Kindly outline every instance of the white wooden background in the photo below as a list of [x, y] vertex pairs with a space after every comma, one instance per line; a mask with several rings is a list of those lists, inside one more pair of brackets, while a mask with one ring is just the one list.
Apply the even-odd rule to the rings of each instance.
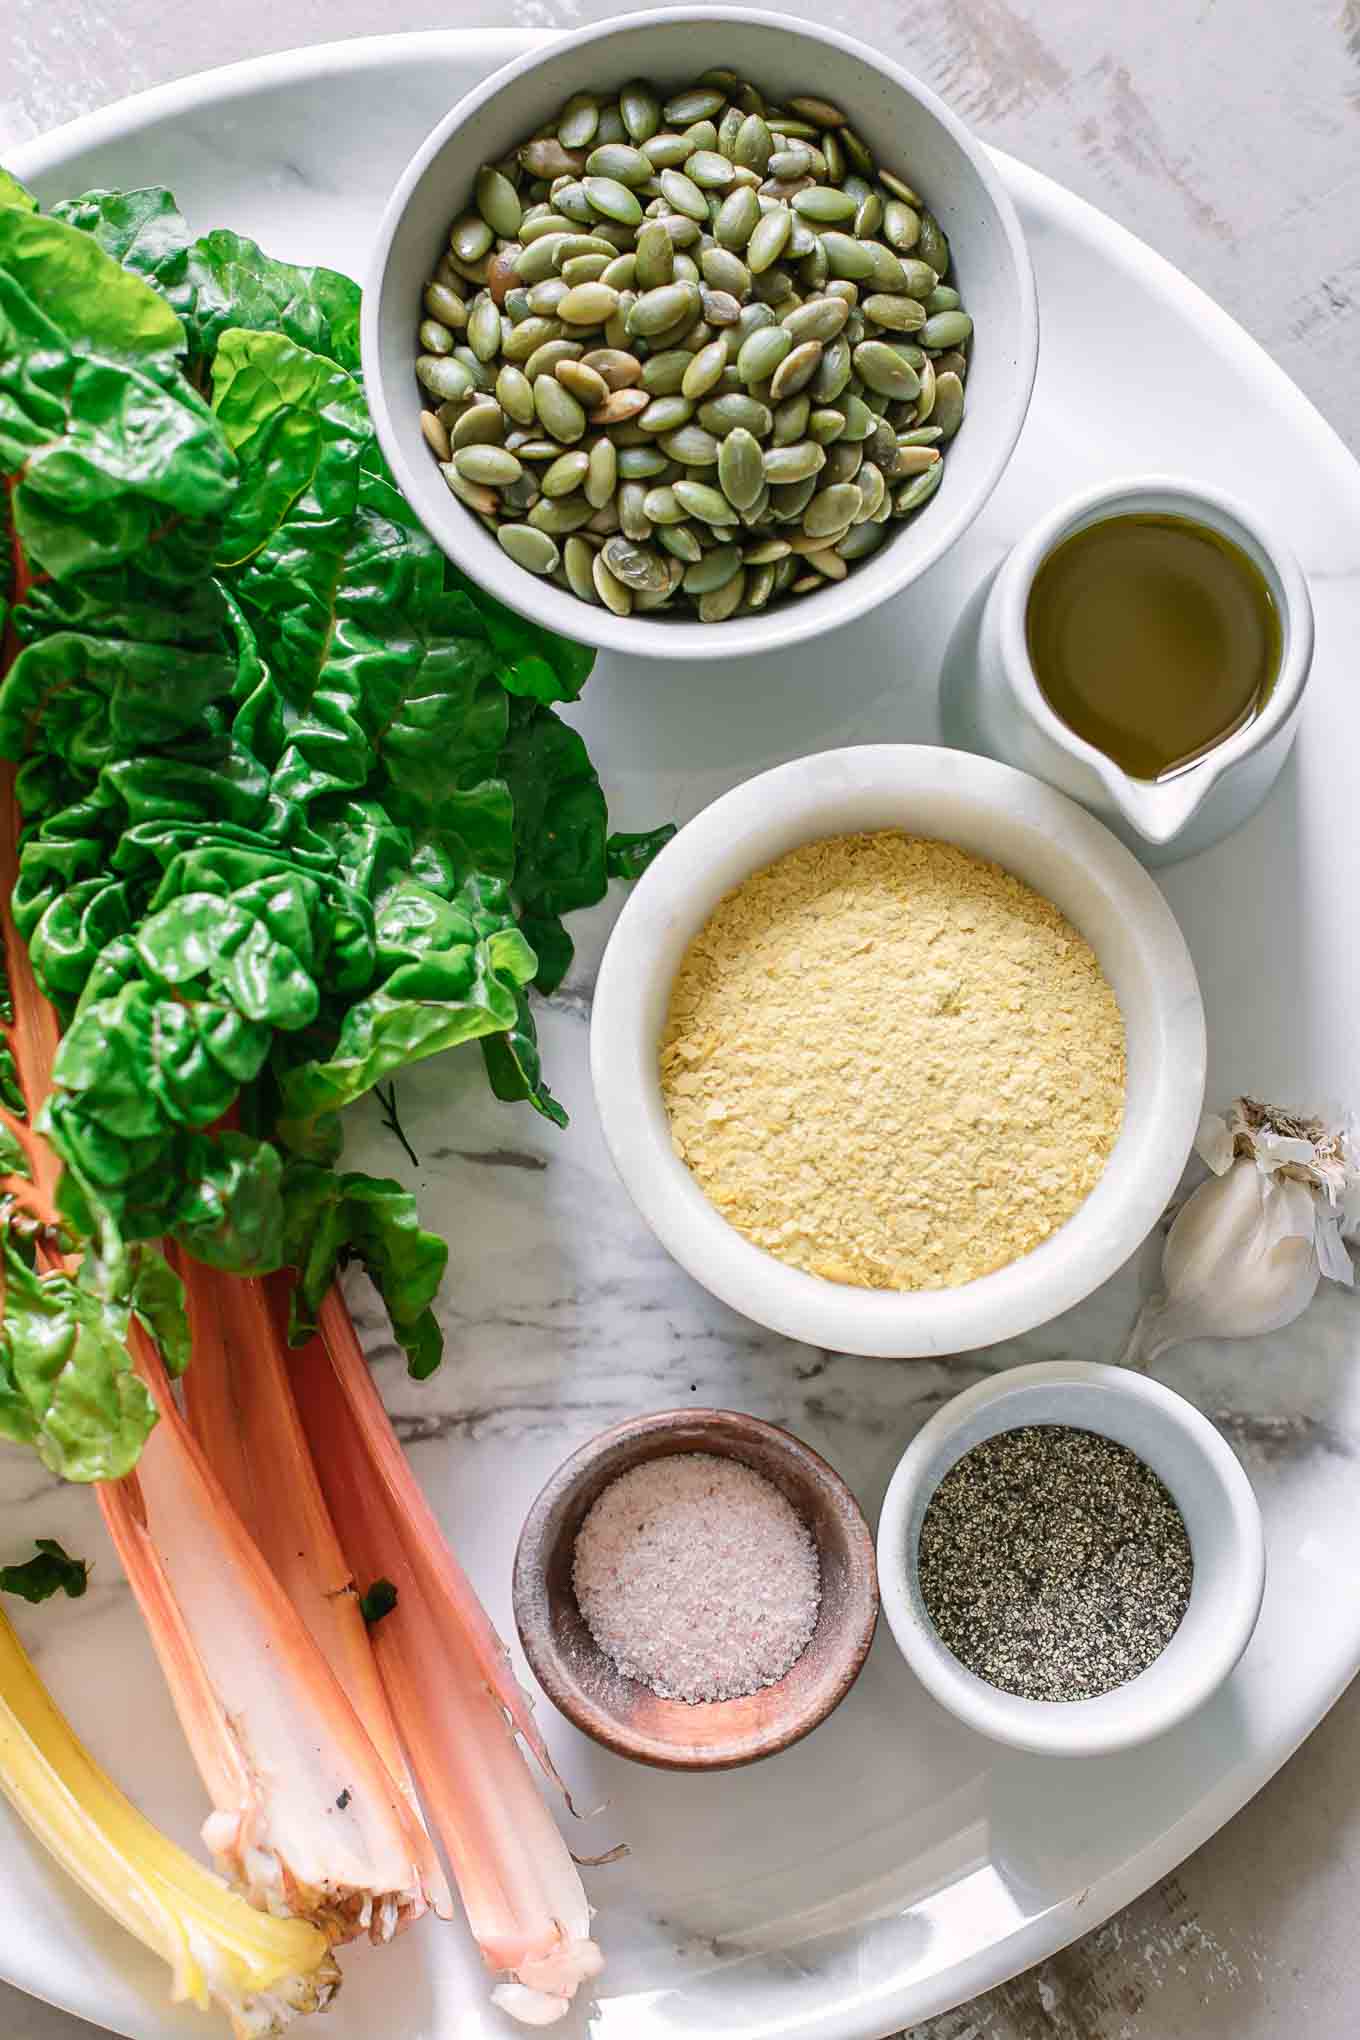
[[[1276, 357], [1353, 447], [1360, 452], [1360, 0], [914, 0], [782, 0], [783, 9], [847, 28], [920, 73], [987, 137], [1063, 181], [1151, 242], [1221, 301]], [[1360, 1691], [1353, 1689], [1279, 1777], [1220, 1835], [1123, 1915], [1013, 1984], [916, 2030], [908, 2040], [1279, 2040], [1350, 2040], [1360, 2027]], [[122, 96], [202, 68], [349, 34], [505, 24], [569, 28], [629, 10], [608, 0], [256, 0], [204, 7], [187, 0], [0, 0], [0, 157], [7, 146]], [[6, 2040], [94, 2040], [89, 2027], [0, 1986], [0, 2035]]]

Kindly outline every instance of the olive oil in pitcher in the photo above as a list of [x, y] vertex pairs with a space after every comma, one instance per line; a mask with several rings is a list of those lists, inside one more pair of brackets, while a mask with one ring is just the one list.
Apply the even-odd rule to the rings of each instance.
[[1054, 548], [1035, 576], [1027, 608], [1027, 643], [1036, 678], [1047, 703], [1075, 734], [1095, 746], [1132, 779], [1157, 780], [1182, 770], [1254, 719], [1268, 698], [1280, 666], [1282, 638], [1279, 616], [1263, 573], [1239, 546], [1216, 530], [1190, 519], [1158, 513], [1117, 515], [1078, 531]]

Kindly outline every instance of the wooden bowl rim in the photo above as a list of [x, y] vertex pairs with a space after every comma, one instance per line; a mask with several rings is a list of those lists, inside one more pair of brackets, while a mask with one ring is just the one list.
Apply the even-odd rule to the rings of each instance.
[[[663, 1769], [702, 1771], [734, 1768], [777, 1754], [803, 1739], [835, 1710], [857, 1680], [873, 1641], [880, 1609], [874, 1538], [852, 1490], [821, 1454], [781, 1426], [736, 1410], [706, 1407], [669, 1409], [622, 1420], [581, 1445], [552, 1474], [529, 1509], [518, 1541], [513, 1572], [513, 1607], [520, 1640], [533, 1673], [552, 1703], [582, 1732], [617, 1755]], [[736, 1459], [769, 1477], [769, 1467], [754, 1463], [741, 1448], [758, 1444], [769, 1460], [784, 1468], [800, 1493], [816, 1498], [810, 1527], [831, 1526], [845, 1546], [847, 1593], [826, 1646], [835, 1672], [799, 1706], [767, 1723], [762, 1731], [721, 1740], [714, 1752], [675, 1745], [658, 1736], [638, 1734], [584, 1688], [559, 1647], [551, 1616], [557, 1601], [547, 1579], [564, 1537], [574, 1539], [586, 1512], [606, 1486], [634, 1465], [674, 1453], [709, 1452]], [[747, 1702], [674, 1703], [688, 1718], [721, 1719], [723, 1710], [743, 1710]], [[762, 1690], [767, 1705], [787, 1681]]]

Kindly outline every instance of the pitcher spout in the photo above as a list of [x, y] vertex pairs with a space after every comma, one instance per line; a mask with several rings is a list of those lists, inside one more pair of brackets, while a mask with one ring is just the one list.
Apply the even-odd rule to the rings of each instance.
[[1126, 822], [1150, 844], [1163, 845], [1179, 834], [1203, 801], [1215, 776], [1200, 765], [1162, 783], [1132, 780], [1121, 774], [1106, 775], [1106, 784]]

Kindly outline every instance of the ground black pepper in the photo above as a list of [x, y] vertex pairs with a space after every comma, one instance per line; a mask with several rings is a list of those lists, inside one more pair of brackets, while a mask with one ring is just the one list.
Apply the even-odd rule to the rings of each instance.
[[1066, 1426], [1042, 1425], [1007, 1431], [976, 1446], [953, 1466], [936, 1488], [923, 1519], [917, 1564], [924, 1604], [942, 1641], [969, 1669], [1002, 1691], [1038, 1700], [1073, 1701], [1100, 1696], [1136, 1676], [1158, 1657], [1178, 1627], [1189, 1601], [1194, 1562], [1183, 1518], [1165, 1485], [1131, 1450], [1097, 1434]]

